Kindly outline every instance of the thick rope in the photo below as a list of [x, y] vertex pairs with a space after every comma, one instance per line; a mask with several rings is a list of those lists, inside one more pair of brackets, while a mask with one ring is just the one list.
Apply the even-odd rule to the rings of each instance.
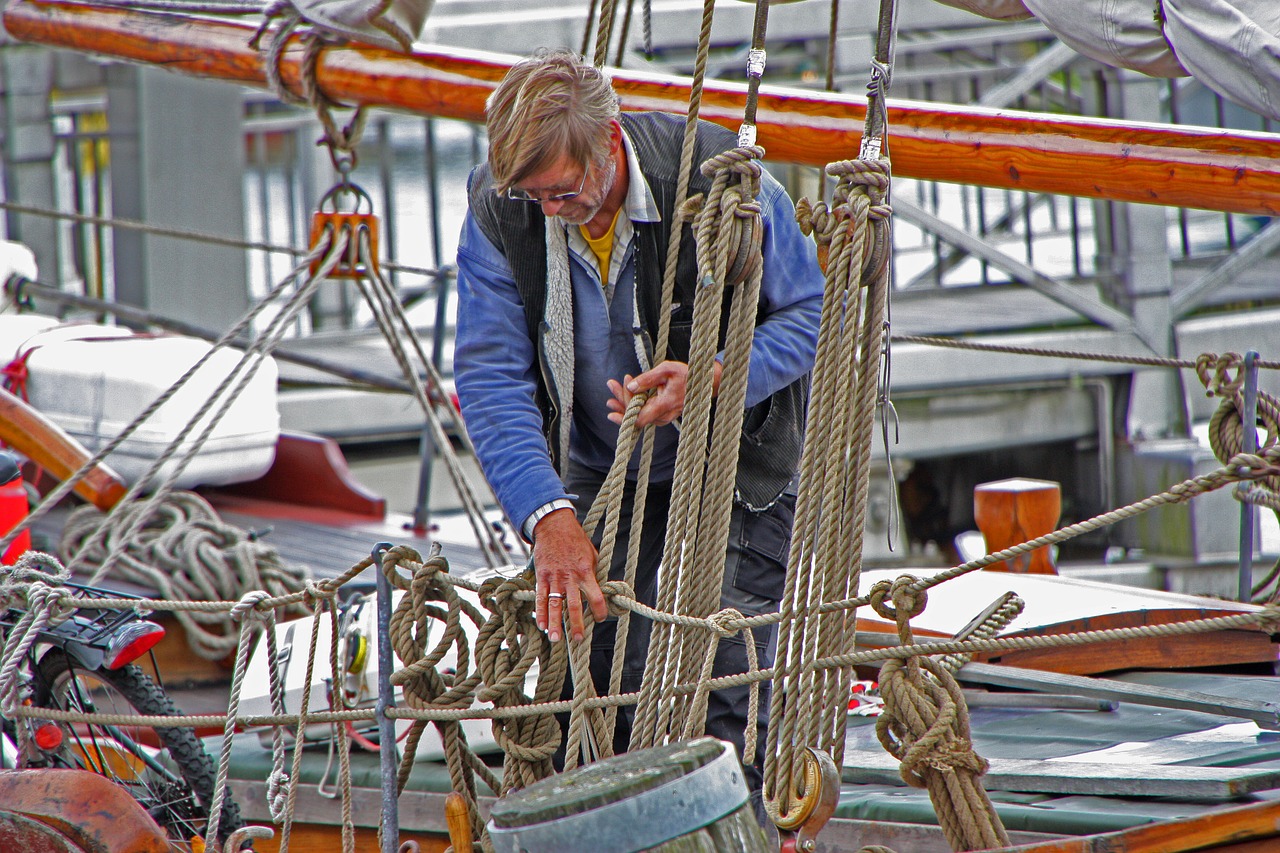
[[[657, 340], [653, 351], [658, 354], [666, 353], [669, 341], [669, 320], [672, 310], [681, 239], [685, 221], [683, 212], [692, 173], [700, 100], [705, 81], [709, 55], [711, 30], [714, 17], [714, 0], [704, 0], [701, 20], [680, 158], [680, 165], [665, 263]], [[655, 670], [648, 669], [633, 725], [629, 749], [637, 749], [656, 744], [658, 695]], [[628, 557], [628, 575], [632, 572], [631, 565], [638, 554], [642, 525], [634, 522], [643, 519], [652, 459], [653, 429], [647, 429], [643, 440]], [[661, 610], [669, 612], [674, 609], [675, 597], [674, 586], [663, 582], [664, 573], [660, 573], [656, 603]], [[656, 623], [651, 628], [650, 649], [669, 640], [667, 625]], [[646, 0], [645, 13], [646, 50], [650, 43], [649, 21], [650, 9]], [[622, 656], [615, 653], [611, 683], [618, 677]], [[625, 647], [624, 623], [620, 621], [616, 642]], [[674, 513], [669, 513], [668, 536]]]
[[[692, 220], [696, 238], [700, 286], [695, 301], [687, 388], [664, 552], [662, 584], [684, 614], [705, 618], [719, 608], [745, 401], [748, 361], [759, 297], [762, 267], [760, 241], [763, 228], [758, 202], [762, 149], [754, 147], [729, 150], [701, 164], [702, 173], [713, 180], [705, 199], [696, 197], [685, 204], [683, 216]], [[650, 643], [645, 672], [655, 674], [656, 728], [651, 736], [654, 743], [700, 735], [705, 721], [705, 693], [692, 702], [670, 693], [672, 685], [710, 672], [709, 635], [703, 632], [664, 631]], [[731, 264], [745, 253], [741, 282], [734, 287], [724, 349], [724, 367], [713, 416], [713, 373], [725, 288], [735, 284], [729, 280]]]
[[[493, 614], [481, 629], [476, 641], [477, 661], [483, 684], [476, 697], [480, 702], [491, 702], [498, 708], [545, 703], [559, 698], [567, 670], [564, 644], [552, 645], [535, 623], [533, 601], [516, 597], [518, 591], [534, 591], [534, 582], [527, 575], [511, 579], [494, 578], [481, 586], [480, 599]], [[494, 719], [492, 728], [495, 740], [504, 750], [504, 763], [501, 796], [554, 774], [552, 758], [561, 741], [560, 727], [553, 714], [545, 713], [529, 717]], [[524, 691], [526, 676], [535, 663], [540, 667], [534, 697], [527, 696]]]
[[[930, 658], [913, 658], [889, 661], [881, 668], [880, 685], [885, 708], [876, 722], [876, 734], [886, 750], [901, 761], [900, 775], [909, 786], [928, 789], [941, 829], [954, 850], [976, 850], [1008, 846], [1009, 840], [998, 814], [978, 781], [988, 768], [988, 763], [974, 752], [970, 734], [968, 709], [958, 684], [948, 669]], [[912, 643], [910, 619], [924, 611], [928, 594], [911, 592], [910, 577], [905, 575], [892, 582], [883, 581], [874, 585], [872, 605], [880, 616], [897, 622], [899, 640], [904, 646]]]

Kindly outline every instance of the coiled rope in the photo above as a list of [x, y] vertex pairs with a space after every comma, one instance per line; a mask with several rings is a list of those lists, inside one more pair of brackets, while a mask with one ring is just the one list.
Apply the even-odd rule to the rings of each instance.
[[[275, 597], [303, 590], [309, 575], [304, 567], [284, 563], [276, 549], [235, 526], [223, 522], [206, 500], [192, 492], [171, 492], [155, 503], [131, 503], [105, 517], [93, 506], [83, 506], [72, 512], [66, 523], [59, 549], [65, 560], [74, 557], [86, 565], [102, 565], [110, 552], [120, 550], [111, 575], [156, 591], [159, 598], [175, 600], [216, 601], [237, 599], [247, 591], [263, 591]], [[175, 617], [185, 630], [189, 645], [196, 654], [207, 660], [220, 660], [237, 648], [238, 640], [230, 612], [176, 612]], [[290, 613], [306, 613], [304, 602], [289, 606]]]

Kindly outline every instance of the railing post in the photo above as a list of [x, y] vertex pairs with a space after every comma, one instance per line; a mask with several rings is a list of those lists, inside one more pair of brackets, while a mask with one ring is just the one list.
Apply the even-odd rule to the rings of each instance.
[[[1252, 595], [1252, 567], [1257, 515], [1256, 508], [1248, 497], [1251, 483], [1237, 483], [1236, 494], [1241, 502], [1241, 513], [1239, 547], [1240, 554], [1239, 559], [1238, 600], [1248, 602]], [[1249, 350], [1244, 357], [1244, 410], [1241, 414], [1242, 430], [1242, 452], [1249, 454], [1257, 452], [1258, 352]]]
[[376, 610], [377, 622], [378, 660], [376, 718], [378, 722], [381, 781], [381, 853], [397, 853], [399, 845], [398, 826], [397, 773], [398, 773], [394, 721], [387, 713], [395, 704], [390, 679], [393, 667], [389, 623], [392, 611], [392, 586], [382, 567], [382, 560], [393, 545], [384, 541], [375, 545], [372, 554], [376, 575], [377, 605]]

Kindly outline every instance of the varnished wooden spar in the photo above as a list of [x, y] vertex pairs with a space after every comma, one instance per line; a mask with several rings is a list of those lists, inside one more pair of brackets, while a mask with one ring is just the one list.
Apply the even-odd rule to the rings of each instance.
[[[83, 446], [54, 423], [20, 399], [7, 391], [0, 389], [0, 441], [22, 453], [58, 480], [63, 480], [78, 470], [90, 458]], [[74, 487], [75, 493], [105, 512], [115, 505], [126, 494], [127, 488], [118, 475], [103, 463], [92, 468]]]
[[[922, 179], [1262, 215], [1280, 214], [1280, 135], [1146, 124], [890, 100], [890, 150], [896, 174]], [[247, 45], [256, 23], [216, 21], [127, 8], [19, 0], [5, 8], [4, 27], [17, 39], [161, 66], [193, 75], [264, 87], [263, 55]], [[440, 49], [421, 49], [411, 56], [365, 47], [330, 48], [319, 63], [318, 84], [330, 99], [466, 120], [482, 120], [484, 100], [515, 57]], [[773, 161], [818, 165], [855, 156], [865, 116], [865, 97], [763, 87], [759, 104], [759, 139]], [[685, 112], [690, 81], [626, 70], [613, 75], [625, 108]], [[735, 129], [742, 118], [745, 86], [712, 81], [703, 92], [702, 116]], [[300, 49], [287, 50], [283, 78], [297, 92]]]

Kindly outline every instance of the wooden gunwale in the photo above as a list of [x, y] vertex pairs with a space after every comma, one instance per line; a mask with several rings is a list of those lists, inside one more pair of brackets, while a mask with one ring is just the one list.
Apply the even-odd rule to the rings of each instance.
[[[1270, 216], [1280, 214], [1280, 135], [1061, 116], [1049, 114], [889, 100], [889, 147], [896, 174], [921, 179]], [[258, 23], [175, 15], [120, 6], [20, 0], [4, 9], [4, 26], [11, 35], [21, 40], [165, 67], [169, 70], [265, 88], [264, 54], [247, 44]], [[484, 99], [517, 57], [425, 46], [408, 55], [362, 46], [328, 47], [318, 63], [317, 84], [330, 100], [474, 121], [482, 121]], [[866, 98], [765, 86], [760, 92], [759, 139], [771, 160], [818, 166], [855, 156], [865, 117]], [[620, 69], [613, 78], [625, 108], [685, 112], [690, 80]], [[702, 116], [736, 129], [742, 117], [746, 86], [711, 80], [702, 95]], [[295, 40], [285, 52], [281, 78], [297, 93], [302, 50]]]

